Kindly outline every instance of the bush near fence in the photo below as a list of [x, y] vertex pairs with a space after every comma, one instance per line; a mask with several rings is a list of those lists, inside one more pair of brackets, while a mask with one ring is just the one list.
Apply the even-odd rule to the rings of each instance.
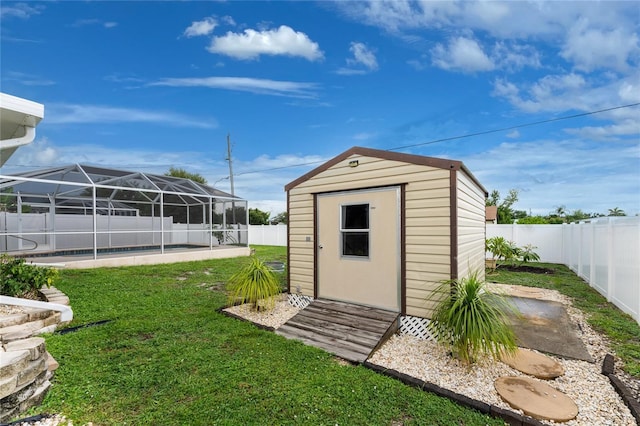
[[563, 264], [567, 266], [616, 306], [633, 317], [640, 324], [640, 217], [609, 217], [577, 223], [558, 225], [505, 225], [487, 224], [486, 231], [487, 238], [501, 236], [519, 246], [530, 244], [537, 247], [536, 251], [540, 256], [542, 262]]

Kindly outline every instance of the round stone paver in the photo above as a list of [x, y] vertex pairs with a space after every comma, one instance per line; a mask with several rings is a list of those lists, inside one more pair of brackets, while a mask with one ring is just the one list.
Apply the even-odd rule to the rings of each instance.
[[510, 355], [502, 354], [500, 357], [501, 361], [513, 368], [523, 373], [542, 379], [549, 380], [560, 376], [564, 374], [564, 370], [561, 364], [555, 360], [543, 354], [527, 349], [519, 348], [514, 355]]
[[494, 385], [497, 392], [508, 404], [517, 409], [522, 410], [525, 414], [537, 419], [544, 420], [551, 420], [557, 422], [566, 422], [576, 417], [578, 413], [578, 408], [574, 401], [565, 394], [555, 389], [543, 382], [527, 377], [515, 377], [501, 377], [495, 380]]

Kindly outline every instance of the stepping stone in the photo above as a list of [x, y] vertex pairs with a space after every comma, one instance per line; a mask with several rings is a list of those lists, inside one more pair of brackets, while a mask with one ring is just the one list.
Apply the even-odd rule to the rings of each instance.
[[527, 349], [519, 348], [514, 355], [502, 354], [500, 357], [501, 361], [513, 368], [521, 372], [535, 377], [540, 379], [549, 380], [560, 376], [564, 374], [564, 370], [561, 364], [555, 360], [543, 354]]
[[522, 410], [525, 414], [540, 420], [551, 420], [555, 422], [566, 422], [576, 417], [578, 413], [578, 408], [574, 401], [565, 394], [555, 389], [543, 382], [527, 377], [500, 377], [494, 381], [494, 386], [501, 398], [514, 408]]

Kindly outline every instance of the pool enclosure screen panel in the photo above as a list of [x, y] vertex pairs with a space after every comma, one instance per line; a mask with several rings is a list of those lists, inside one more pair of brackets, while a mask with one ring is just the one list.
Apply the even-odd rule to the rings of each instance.
[[341, 209], [341, 228], [342, 250], [342, 256], [352, 256], [369, 257], [369, 204], [356, 204], [354, 205], [343, 205]]
[[317, 265], [317, 297], [377, 307], [395, 311], [400, 311], [400, 191], [396, 186], [377, 189], [339, 192], [317, 195], [317, 224], [318, 228]]
[[222, 245], [248, 245], [248, 210], [246, 201], [208, 186], [177, 177], [110, 169], [78, 164], [33, 171], [12, 176], [0, 175], [0, 252], [19, 254], [57, 253], [67, 251], [92, 251], [95, 259], [99, 252], [107, 252], [112, 249], [137, 248], [164, 250], [165, 246], [213, 249]]

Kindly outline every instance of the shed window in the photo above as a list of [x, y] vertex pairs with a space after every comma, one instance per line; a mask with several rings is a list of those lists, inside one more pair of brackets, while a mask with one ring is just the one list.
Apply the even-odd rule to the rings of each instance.
[[369, 204], [355, 204], [353, 205], [345, 205], [341, 206], [341, 227], [340, 231], [341, 235], [342, 256], [346, 256], [369, 257]]

